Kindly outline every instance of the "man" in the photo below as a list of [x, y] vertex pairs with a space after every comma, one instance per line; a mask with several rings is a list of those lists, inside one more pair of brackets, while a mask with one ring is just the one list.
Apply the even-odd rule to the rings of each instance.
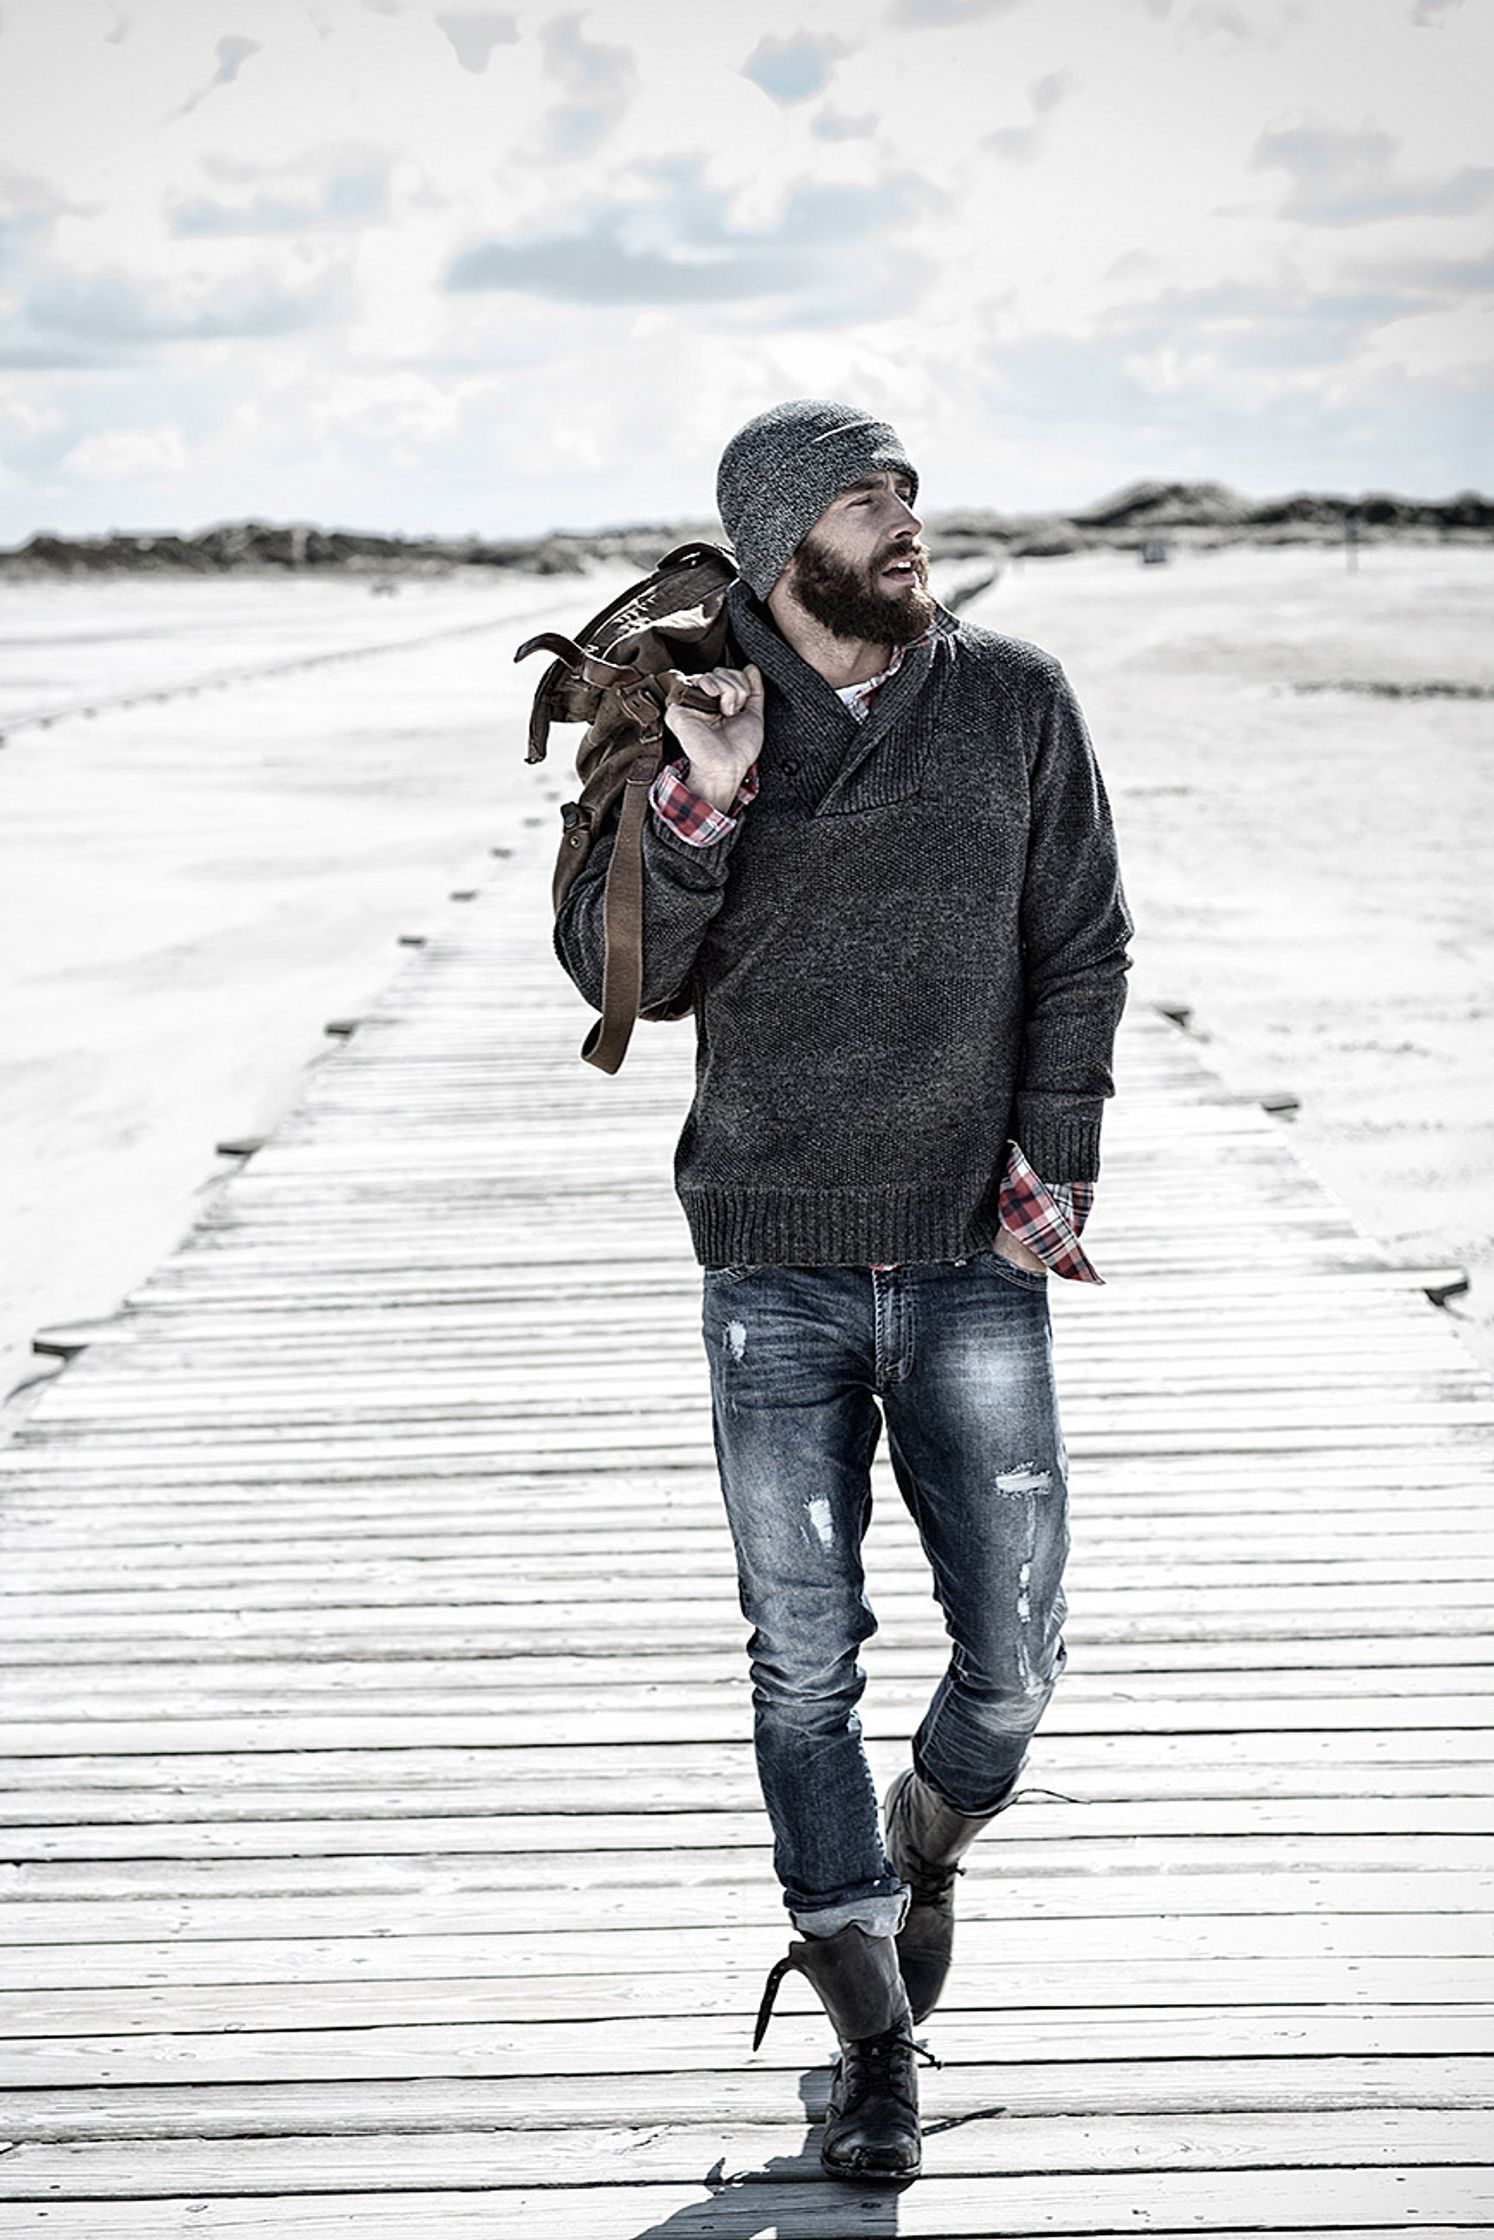
[[[950, 1960], [956, 1861], [1006, 1803], [1063, 1664], [1066, 1457], [1053, 1388], [1047, 1275], [1099, 1280], [1078, 1239], [1092, 1196], [1131, 936], [1108, 801], [1079, 708], [1058, 662], [1031, 644], [963, 624], [929, 596], [914, 469], [893, 429], [850, 406], [808, 398], [773, 407], [737, 432], [721, 460], [717, 500], [741, 573], [728, 595], [732, 663], [704, 675], [720, 714], [668, 711], [682, 753], [658, 772], [644, 838], [644, 1006], [694, 985], [696, 1092], [675, 1151], [675, 1183], [700, 1263], [716, 1450], [751, 1640], [757, 1760], [786, 1904], [799, 1937], [769, 1978], [757, 2038], [787, 1968], [814, 1984], [842, 2043], [821, 2159], [837, 2175], [909, 2175], [921, 2162], [912, 2025], [935, 2006]], [[926, 1551], [954, 1650], [880, 1820], [855, 1708], [865, 1683], [857, 1651], [875, 1629], [860, 1565], [872, 1463], [884, 1415], [893, 1469]], [[556, 921], [556, 952], [589, 1002], [601, 1006], [604, 831]]]

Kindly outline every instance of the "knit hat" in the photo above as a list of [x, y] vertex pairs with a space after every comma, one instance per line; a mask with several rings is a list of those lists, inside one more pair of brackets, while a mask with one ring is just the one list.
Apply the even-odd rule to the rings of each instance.
[[765, 600], [799, 544], [832, 498], [871, 471], [900, 470], [910, 478], [915, 498], [919, 480], [893, 427], [848, 405], [822, 399], [794, 399], [759, 414], [733, 436], [722, 455], [717, 482], [718, 509], [744, 581]]

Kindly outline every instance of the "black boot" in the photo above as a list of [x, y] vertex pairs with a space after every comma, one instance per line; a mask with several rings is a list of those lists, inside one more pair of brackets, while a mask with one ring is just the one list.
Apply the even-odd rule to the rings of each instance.
[[921, 2052], [911, 2038], [911, 2015], [892, 1936], [872, 1937], [853, 1923], [833, 1936], [792, 1942], [788, 1953], [770, 1972], [757, 2023], [753, 2050], [760, 2046], [782, 1978], [791, 1968], [805, 1975], [818, 1993], [840, 2041], [821, 2150], [822, 2166], [831, 2176], [880, 2179], [915, 2176], [922, 2166], [916, 2064]]
[[[912, 1904], [896, 1943], [914, 2022], [920, 2022], [937, 2006], [951, 1962], [954, 1932], [954, 1882], [962, 1871], [957, 1862], [995, 1812], [972, 1816], [956, 1812], [909, 1767], [894, 1780], [884, 1800], [885, 1842], [891, 1866], [912, 1891]], [[1008, 1795], [995, 1810], [1012, 1801]]]

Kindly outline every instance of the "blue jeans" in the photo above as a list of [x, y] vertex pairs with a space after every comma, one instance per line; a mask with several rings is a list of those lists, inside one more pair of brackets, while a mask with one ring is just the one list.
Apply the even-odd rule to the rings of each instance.
[[887, 1859], [856, 1708], [866, 1682], [857, 1651], [877, 1628], [864, 1586], [861, 1545], [871, 1512], [870, 1472], [885, 1413], [892, 1470], [928, 1557], [953, 1652], [913, 1743], [913, 1764], [931, 1787], [961, 1814], [989, 1814], [1008, 1798], [1064, 1663], [1062, 1570], [1067, 1551], [1067, 1458], [1057, 1414], [1046, 1274], [1019, 1270], [990, 1249], [962, 1261], [904, 1264], [885, 1271], [845, 1265], [706, 1267], [703, 1276], [703, 1336], [710, 1367], [716, 1456], [736, 1553], [741, 1604], [749, 1623], [757, 1763], [786, 1904], [801, 1933], [829, 1935], [853, 1919], [876, 1935], [900, 1927], [908, 1896]]

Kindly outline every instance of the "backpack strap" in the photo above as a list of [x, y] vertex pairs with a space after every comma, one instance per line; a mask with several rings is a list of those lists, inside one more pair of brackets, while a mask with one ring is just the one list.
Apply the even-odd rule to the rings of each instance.
[[[650, 674], [632, 664], [617, 664], [591, 652], [560, 634], [547, 632], [532, 637], [519, 646], [513, 658], [518, 662], [537, 650], [551, 651], [563, 667], [585, 684], [602, 690], [614, 686], [633, 688], [644, 684]], [[715, 714], [719, 707], [718, 697], [691, 685], [674, 695], [675, 702], [706, 714]], [[640, 723], [646, 721], [632, 689], [623, 691], [623, 706]]]
[[662, 714], [650, 695], [639, 693], [654, 709], [651, 726], [641, 732], [638, 754], [627, 771], [612, 857], [608, 867], [603, 900], [604, 954], [601, 1015], [588, 1031], [580, 1056], [608, 1074], [615, 1074], [622, 1064], [641, 1005], [643, 961], [643, 882], [642, 835], [650, 789], [659, 765], [662, 740]]

